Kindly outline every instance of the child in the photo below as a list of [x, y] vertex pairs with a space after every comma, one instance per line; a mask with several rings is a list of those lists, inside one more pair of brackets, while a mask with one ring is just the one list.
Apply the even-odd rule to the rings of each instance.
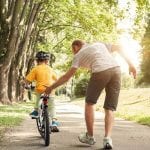
[[[34, 67], [29, 73], [26, 77], [26, 83], [28, 84], [34, 81], [35, 81], [36, 85], [35, 89], [36, 95], [36, 101], [34, 109], [35, 110], [31, 113], [30, 114], [31, 117], [36, 118], [38, 117], [38, 107], [41, 94], [45, 92], [46, 87], [50, 86], [51, 85], [57, 80], [56, 76], [53, 71], [51, 67], [49, 65], [48, 67], [49, 58], [49, 54], [43, 51], [39, 51], [36, 55], [36, 58], [37, 66]], [[59, 132], [59, 130], [57, 126], [58, 124], [56, 120], [57, 120], [56, 116], [54, 100], [54, 96], [51, 96], [54, 94], [51, 94], [48, 106], [50, 114], [50, 116], [52, 119], [52, 132]]]

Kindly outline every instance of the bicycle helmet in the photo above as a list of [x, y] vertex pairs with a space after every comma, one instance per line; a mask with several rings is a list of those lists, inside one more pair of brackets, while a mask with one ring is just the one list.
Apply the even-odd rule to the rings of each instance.
[[36, 60], [49, 60], [50, 58], [49, 54], [48, 53], [43, 51], [39, 51], [36, 55]]

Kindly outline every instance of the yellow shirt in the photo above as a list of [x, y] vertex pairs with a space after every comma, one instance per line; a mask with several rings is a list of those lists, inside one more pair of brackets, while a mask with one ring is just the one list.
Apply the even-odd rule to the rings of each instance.
[[30, 73], [26, 76], [26, 80], [30, 82], [35, 81], [36, 83], [36, 92], [41, 93], [43, 93], [46, 89], [46, 87], [51, 86], [57, 79], [57, 78], [52, 69], [52, 68], [45, 64], [40, 64], [42, 65], [38, 65], [30, 71]]

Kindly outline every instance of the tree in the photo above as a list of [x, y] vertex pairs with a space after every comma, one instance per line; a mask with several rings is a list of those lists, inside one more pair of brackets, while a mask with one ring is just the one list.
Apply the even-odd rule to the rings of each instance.
[[142, 45], [141, 54], [141, 66], [140, 64], [141, 73], [139, 77], [137, 85], [138, 84], [142, 84], [142, 83], [146, 84], [150, 84], [150, 75], [149, 71], [150, 59], [150, 45], [149, 47], [150, 41], [150, 13], [149, 15], [150, 9], [150, 1], [148, 0], [143, 1], [139, 0], [136, 0], [137, 6], [137, 11], [136, 15], [135, 22], [133, 29], [133, 30], [135, 34], [133, 34], [137, 36], [140, 42], [141, 40], [141, 47]]
[[[110, 2], [104, 1], [75, 1], [69, 0], [71, 1], [61, 1], [63, 2], [50, 1], [45, 6], [44, 11], [45, 9], [44, 19], [39, 23], [40, 31], [40, 35], [43, 41], [37, 44], [37, 48], [44, 49], [48, 50], [56, 55], [56, 63], [55, 67], [60, 69], [65, 70], [70, 66], [71, 60], [71, 52], [70, 48], [71, 42], [75, 39], [79, 38], [88, 41], [86, 42], [97, 41], [115, 41], [118, 34], [116, 28], [116, 18], [121, 16], [117, 15], [122, 13], [120, 11], [117, 7], [117, 3], [113, 1], [108, 1]], [[64, 58], [69, 62], [67, 63], [62, 59]]]
[[[118, 34], [116, 29], [116, 25], [117, 17], [121, 17], [121, 13], [117, 6], [117, 2], [114, 0], [107, 1], [101, 0], [103, 1], [84, 0], [86, 1], [78, 0], [57, 1], [53, 0], [12, 0], [8, 1], [2, 0], [0, 2], [0, 102], [5, 103], [10, 103], [14, 101], [18, 101], [22, 100], [23, 94], [22, 83], [21, 81], [25, 76], [32, 66], [34, 54], [39, 50], [44, 50], [48, 51], [52, 53], [56, 56], [56, 63], [55, 67], [59, 66], [63, 70], [66, 70], [71, 63], [71, 57], [70, 45], [72, 41], [77, 38], [83, 39], [90, 42], [95, 40], [100, 41], [115, 41]], [[68, 60], [68, 63], [64, 69], [64, 59], [62, 60], [60, 56], [65, 56], [65, 60]]]
[[150, 64], [150, 16], [149, 14], [148, 21], [148, 26], [147, 24], [146, 30], [144, 36], [142, 40], [142, 49], [143, 47], [142, 52], [142, 57], [141, 68], [142, 76], [139, 82], [142, 83], [150, 84], [150, 70], [149, 72]]
[[134, 20], [134, 25], [133, 25], [131, 33], [132, 33], [135, 38], [139, 41], [141, 41], [143, 36], [145, 32], [145, 30], [147, 23], [147, 18], [150, 11], [150, 1], [148, 0], [134, 0], [136, 3], [136, 16]]
[[14, 99], [19, 99], [21, 94], [21, 87], [20, 80], [22, 76], [25, 62], [23, 62], [27, 59], [25, 59], [28, 44], [34, 28], [34, 26], [33, 26], [36, 21], [37, 15], [41, 5], [41, 2], [35, 3], [33, 1], [25, 0], [15, 0], [9, 1], [1, 0], [0, 3], [0, 46], [1, 44], [0, 51], [0, 102], [4, 103], [8, 103]]

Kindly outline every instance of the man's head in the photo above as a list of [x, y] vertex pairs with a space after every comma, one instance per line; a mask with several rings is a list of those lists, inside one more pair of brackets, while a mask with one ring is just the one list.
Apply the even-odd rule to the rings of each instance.
[[75, 55], [82, 47], [85, 43], [84, 41], [80, 40], [74, 40], [72, 43], [72, 50]]
[[39, 51], [38, 53], [37, 51], [36, 58], [37, 63], [48, 63], [48, 61], [50, 58], [50, 57], [48, 53], [43, 51]]

